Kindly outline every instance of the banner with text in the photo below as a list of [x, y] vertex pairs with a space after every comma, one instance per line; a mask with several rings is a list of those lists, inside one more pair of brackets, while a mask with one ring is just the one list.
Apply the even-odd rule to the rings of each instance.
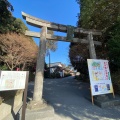
[[113, 88], [111, 80], [110, 72], [109, 67], [108, 60], [103, 60], [91, 59], [87, 59], [88, 64], [89, 74], [91, 86], [92, 95], [97, 95], [109, 93], [113, 93]]
[[11, 90], [21, 89], [25, 89], [26, 74], [26, 71], [0, 71], [0, 91]]

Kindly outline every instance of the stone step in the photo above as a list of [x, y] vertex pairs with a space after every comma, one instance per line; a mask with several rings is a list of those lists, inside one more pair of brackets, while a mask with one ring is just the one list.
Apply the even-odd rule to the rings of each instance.
[[[105, 96], [108, 96], [108, 100], [104, 100], [100, 99], [102, 100], [98, 99], [97, 100], [94, 96], [94, 104], [102, 108], [110, 107], [120, 105], [120, 96], [118, 95], [115, 96], [115, 98], [113, 98], [112, 94], [110, 94]], [[90, 101], [91, 101], [91, 97], [89, 96], [85, 96], [85, 98], [89, 100]]]
[[[51, 106], [47, 105], [46, 107], [38, 110], [32, 110], [26, 109], [26, 111], [25, 120], [53, 120], [54, 118], [54, 108]], [[18, 117], [19, 115], [18, 120], [21, 120], [21, 113], [19, 113]]]

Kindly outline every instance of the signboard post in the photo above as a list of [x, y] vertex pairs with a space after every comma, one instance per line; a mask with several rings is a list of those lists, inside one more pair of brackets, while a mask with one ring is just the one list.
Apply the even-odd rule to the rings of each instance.
[[27, 71], [0, 71], [0, 91], [16, 90], [20, 89], [24, 89], [24, 95], [23, 102], [22, 111], [22, 115], [21, 120], [25, 120], [25, 114], [26, 104], [27, 92], [28, 82], [29, 72]]
[[91, 59], [87, 59], [89, 72], [90, 82], [91, 86], [91, 90], [92, 104], [93, 102], [93, 96], [98, 95], [104, 94], [113, 93], [113, 97], [114, 96], [114, 92], [111, 80], [110, 72], [109, 67], [108, 60], [103, 60]]

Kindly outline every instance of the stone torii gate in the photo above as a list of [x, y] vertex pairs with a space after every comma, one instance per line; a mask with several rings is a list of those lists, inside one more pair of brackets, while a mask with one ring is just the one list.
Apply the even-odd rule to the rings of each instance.
[[29, 36], [34, 37], [40, 38], [39, 49], [37, 61], [36, 71], [35, 80], [35, 84], [34, 88], [33, 99], [28, 106], [31, 109], [39, 108], [45, 105], [44, 104], [42, 97], [43, 89], [43, 79], [44, 79], [43, 75], [44, 69], [44, 65], [46, 49], [46, 40], [64, 41], [67, 42], [76, 42], [89, 44], [89, 48], [90, 58], [92, 59], [96, 59], [96, 54], [94, 44], [97, 45], [101, 45], [101, 42], [97, 41], [93, 41], [93, 35], [102, 35], [101, 31], [95, 30], [88, 30], [80, 28], [75, 27], [71, 27], [73, 28], [73, 33], [79, 33], [86, 34], [87, 38], [88, 39], [82, 39], [76, 38], [68, 39], [67, 37], [57, 36], [49, 34], [47, 34], [47, 30], [57, 31], [62, 32], [64, 32], [68, 34], [68, 26], [51, 22], [46, 21], [32, 16], [27, 14], [23, 12], [22, 11], [22, 15], [24, 19], [25, 19], [28, 24], [39, 28], [42, 28], [41, 33], [29, 31], [26, 31], [25, 35]]

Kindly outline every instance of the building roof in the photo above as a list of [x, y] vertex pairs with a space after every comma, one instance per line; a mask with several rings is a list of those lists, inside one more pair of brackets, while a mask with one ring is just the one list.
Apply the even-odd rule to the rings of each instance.
[[[60, 62], [56, 62], [54, 63], [50, 63], [50, 67], [54, 67], [57, 66], [62, 67], [62, 63]], [[47, 64], [47, 67], [49, 67], [49, 64]]]

